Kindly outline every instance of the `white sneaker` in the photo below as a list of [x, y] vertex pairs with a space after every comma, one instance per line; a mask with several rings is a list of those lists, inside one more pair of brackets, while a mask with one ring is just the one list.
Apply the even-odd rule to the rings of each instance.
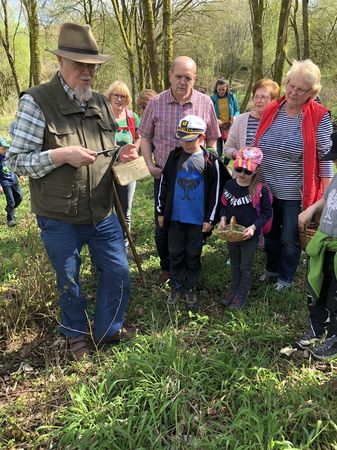
[[282, 283], [278, 282], [277, 282], [273, 285], [273, 289], [277, 292], [280, 293], [284, 291], [285, 289], [289, 288], [290, 285], [286, 285]]

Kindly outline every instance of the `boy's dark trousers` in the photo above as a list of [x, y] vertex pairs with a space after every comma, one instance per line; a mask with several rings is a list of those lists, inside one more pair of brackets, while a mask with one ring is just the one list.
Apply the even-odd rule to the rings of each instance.
[[158, 223], [158, 214], [157, 210], [159, 189], [160, 183], [160, 179], [154, 179], [154, 188], [155, 210], [155, 240], [157, 251], [160, 261], [161, 270], [169, 272], [170, 270], [169, 260], [168, 237], [168, 231], [167, 227], [160, 227]]
[[317, 336], [319, 336], [323, 334], [326, 329], [328, 333], [327, 338], [337, 334], [337, 282], [334, 269], [334, 262], [335, 252], [329, 251], [325, 251], [323, 270], [324, 278], [319, 298], [318, 298], [317, 302], [312, 302], [312, 297], [308, 294], [309, 312], [309, 317], [314, 330]]
[[5, 195], [7, 204], [5, 210], [6, 208], [7, 216], [7, 221], [9, 221], [14, 220], [15, 216], [15, 212], [14, 211], [16, 207], [18, 207], [22, 200], [22, 194], [18, 183], [17, 183], [10, 186], [3, 186], [3, 190]]
[[170, 265], [171, 285], [172, 289], [179, 289], [182, 287], [186, 290], [196, 287], [199, 280], [201, 269], [201, 256], [203, 241], [202, 225], [189, 224], [176, 221], [171, 221], [169, 225], [168, 232], [169, 257]]
[[254, 235], [252, 238], [238, 243], [228, 243], [228, 248], [231, 267], [231, 290], [241, 299], [246, 300], [252, 284], [253, 269], [253, 265], [258, 243], [258, 237]]

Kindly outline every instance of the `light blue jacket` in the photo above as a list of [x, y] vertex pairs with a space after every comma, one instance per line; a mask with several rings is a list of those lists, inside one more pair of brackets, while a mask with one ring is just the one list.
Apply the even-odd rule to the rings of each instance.
[[[235, 94], [231, 92], [229, 92], [224, 96], [228, 98], [229, 112], [230, 119], [240, 114], [240, 112], [237, 100]], [[216, 94], [214, 94], [210, 97], [213, 103], [215, 111], [217, 118], [219, 118], [219, 111], [218, 100], [220, 97]]]

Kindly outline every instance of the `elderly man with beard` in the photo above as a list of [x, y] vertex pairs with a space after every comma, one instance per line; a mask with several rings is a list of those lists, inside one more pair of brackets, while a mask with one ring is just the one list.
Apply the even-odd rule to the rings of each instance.
[[[68, 338], [70, 351], [75, 359], [79, 360], [89, 353], [88, 342], [88, 320], [86, 300], [80, 288], [79, 275], [81, 262], [80, 253], [83, 245], [87, 244], [98, 270], [98, 284], [93, 329], [95, 343], [119, 342], [130, 291], [129, 273], [122, 232], [117, 218], [112, 209], [112, 164], [115, 159], [125, 162], [138, 156], [134, 145], [128, 144], [118, 151], [114, 150], [114, 121], [109, 103], [104, 96], [90, 89], [97, 69], [111, 57], [100, 54], [89, 25], [79, 25], [67, 23], [60, 28], [58, 49], [50, 51], [58, 57], [59, 69], [50, 82], [29, 89], [21, 93], [19, 107], [13, 129], [13, 141], [8, 153], [8, 165], [16, 173], [29, 176], [32, 210], [36, 215], [37, 221], [48, 256], [57, 276], [61, 314], [60, 332]], [[107, 149], [113, 150], [108, 157], [97, 153]]]

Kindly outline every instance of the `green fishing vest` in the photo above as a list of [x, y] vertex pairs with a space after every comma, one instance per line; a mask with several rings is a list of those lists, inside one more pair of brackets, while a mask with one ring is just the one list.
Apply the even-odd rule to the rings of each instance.
[[[78, 168], [65, 164], [39, 179], [30, 178], [30, 185], [32, 210], [35, 214], [61, 220], [68, 223], [77, 224], [96, 224], [105, 218], [111, 213], [113, 205], [112, 182], [112, 168], [113, 158], [102, 155], [91, 165]], [[62, 147], [78, 145], [93, 150], [99, 151], [111, 148], [114, 144], [113, 117], [110, 105], [103, 95], [94, 92], [84, 112], [70, 101], [59, 80], [57, 75], [49, 82], [29, 89], [21, 94], [27, 93], [32, 96], [43, 112], [46, 122], [42, 151]]]

